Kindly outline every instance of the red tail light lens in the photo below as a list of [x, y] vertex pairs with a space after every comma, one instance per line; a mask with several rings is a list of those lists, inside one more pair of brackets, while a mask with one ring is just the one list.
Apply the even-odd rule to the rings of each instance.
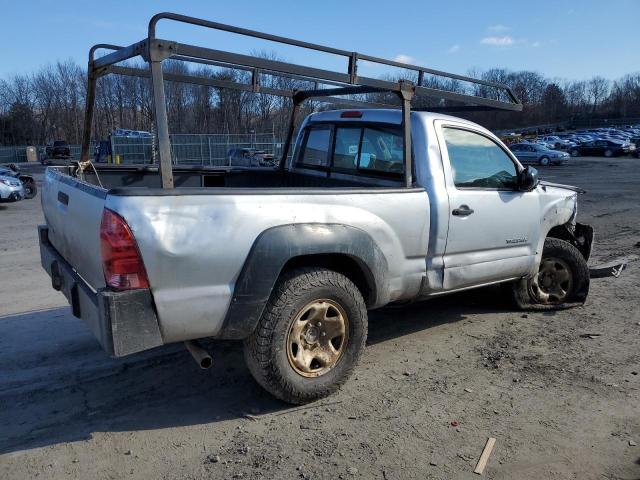
[[149, 288], [148, 280], [141, 256], [132, 233], [124, 219], [114, 212], [105, 208], [103, 213], [100, 231], [101, 249], [104, 273], [106, 284], [115, 290], [123, 290]]

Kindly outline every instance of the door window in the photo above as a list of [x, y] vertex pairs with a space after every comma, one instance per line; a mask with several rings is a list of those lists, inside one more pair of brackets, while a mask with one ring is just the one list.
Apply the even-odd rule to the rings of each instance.
[[480, 134], [466, 130], [454, 128], [444, 128], [443, 131], [453, 175], [455, 187], [462, 188], [507, 189], [512, 190], [517, 187], [517, 172], [515, 164], [502, 148], [490, 139]]

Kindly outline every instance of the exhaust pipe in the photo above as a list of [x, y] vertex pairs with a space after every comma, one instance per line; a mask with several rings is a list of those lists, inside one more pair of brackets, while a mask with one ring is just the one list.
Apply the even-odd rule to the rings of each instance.
[[207, 351], [200, 346], [194, 339], [193, 341], [185, 341], [184, 344], [186, 348], [192, 356], [201, 369], [208, 369], [212, 367], [213, 362], [212, 358]]

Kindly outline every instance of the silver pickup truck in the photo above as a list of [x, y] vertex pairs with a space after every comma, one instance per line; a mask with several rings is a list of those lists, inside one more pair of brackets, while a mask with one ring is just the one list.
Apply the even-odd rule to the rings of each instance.
[[410, 302], [492, 284], [505, 283], [519, 308], [554, 306], [584, 302], [589, 284], [588, 260], [593, 235], [590, 227], [576, 223], [578, 189], [539, 182], [534, 168], [524, 168], [494, 134], [473, 122], [442, 114], [392, 109], [329, 110], [307, 116], [300, 126], [291, 156], [284, 155], [281, 168], [215, 168], [172, 166], [170, 188], [165, 188], [157, 165], [139, 166], [84, 165], [47, 168], [41, 196], [46, 224], [39, 228], [42, 263], [56, 288], [67, 296], [74, 315], [85, 321], [107, 352], [117, 357], [171, 343], [183, 341], [202, 362], [207, 358], [193, 341], [207, 337], [244, 340], [245, 358], [253, 376], [265, 389], [284, 401], [301, 404], [332, 393], [348, 378], [364, 348], [367, 335], [367, 311], [395, 303]]

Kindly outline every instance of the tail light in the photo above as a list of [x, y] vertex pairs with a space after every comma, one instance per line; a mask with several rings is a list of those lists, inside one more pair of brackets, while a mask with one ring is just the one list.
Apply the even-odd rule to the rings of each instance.
[[340, 116], [342, 118], [361, 118], [362, 116], [362, 112], [360, 111], [343, 111]]
[[103, 213], [100, 231], [101, 249], [104, 273], [106, 284], [115, 290], [124, 290], [148, 288], [149, 284], [144, 265], [134, 237], [129, 227], [123, 218], [114, 212], [105, 208]]

